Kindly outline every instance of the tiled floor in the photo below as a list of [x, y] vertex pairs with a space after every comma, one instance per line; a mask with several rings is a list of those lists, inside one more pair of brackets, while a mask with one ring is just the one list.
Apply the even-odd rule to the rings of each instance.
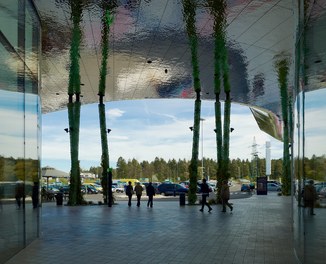
[[206, 207], [203, 213], [199, 212], [199, 206], [180, 206], [178, 201], [154, 200], [154, 208], [147, 208], [144, 200], [139, 208], [134, 205], [129, 208], [126, 201], [120, 201], [111, 208], [104, 206], [81, 206], [77, 207], [57, 206], [53, 203], [44, 204], [42, 210], [42, 236], [11, 259], [7, 264], [22, 264], [95, 263], [143, 263], [153, 264], [158, 263], [220, 263], [227, 264], [231, 263], [284, 264], [298, 263], [293, 252], [293, 236], [291, 228], [291, 198], [274, 195], [260, 196], [255, 195], [250, 198], [232, 200], [234, 207], [233, 213], [222, 213], [220, 205], [214, 205], [212, 213], [208, 213]]

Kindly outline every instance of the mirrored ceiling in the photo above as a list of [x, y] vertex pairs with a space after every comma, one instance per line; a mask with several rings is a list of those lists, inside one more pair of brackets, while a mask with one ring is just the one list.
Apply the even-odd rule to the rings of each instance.
[[[195, 98], [193, 86], [191, 50], [185, 24], [183, 1], [179, 0], [118, 0], [106, 2], [115, 2], [111, 9], [114, 16], [109, 33], [109, 54], [107, 68], [105, 101], [122, 100], [132, 100], [148, 98]], [[232, 101], [262, 108], [281, 116], [280, 95], [275, 63], [277, 57], [284, 56], [290, 59], [290, 73], [289, 80], [293, 80], [294, 68], [294, 55], [296, 28], [296, 10], [292, 0], [227, 0], [224, 16], [226, 22], [225, 30]], [[70, 50], [73, 28], [70, 1], [60, 0], [34, 0], [43, 24], [42, 40], [43, 50], [42, 69], [42, 111], [46, 113], [66, 108], [68, 99], [67, 90], [69, 80]], [[98, 102], [98, 88], [102, 55], [101, 46], [102, 26], [101, 22], [103, 1], [91, 1], [83, 0], [80, 26], [82, 33], [80, 58], [81, 92], [83, 105]], [[214, 87], [214, 17], [206, 1], [193, 1], [196, 5], [195, 25], [198, 44], [198, 62], [199, 68], [202, 100], [215, 100]], [[223, 92], [220, 99], [224, 98]]]

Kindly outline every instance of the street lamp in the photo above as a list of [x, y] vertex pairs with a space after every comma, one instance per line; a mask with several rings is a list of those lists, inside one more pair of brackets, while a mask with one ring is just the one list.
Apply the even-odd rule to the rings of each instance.
[[203, 152], [203, 121], [205, 121], [205, 119], [201, 118], [200, 117], [201, 125], [201, 146], [202, 162], [202, 176], [204, 179], [204, 167]]

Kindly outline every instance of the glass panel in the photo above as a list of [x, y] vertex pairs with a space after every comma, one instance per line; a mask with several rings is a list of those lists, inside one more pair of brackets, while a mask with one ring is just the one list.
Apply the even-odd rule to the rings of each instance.
[[[313, 200], [312, 209], [310, 207], [309, 196], [305, 200], [305, 210], [304, 214], [305, 234], [305, 260], [312, 260], [316, 263], [324, 263], [326, 256], [326, 239], [325, 219], [324, 216], [326, 208], [326, 144], [324, 144], [326, 132], [326, 107], [325, 103], [326, 93], [326, 89], [322, 89], [305, 93], [305, 145], [304, 143], [305, 155], [304, 170], [305, 178], [304, 185], [309, 187], [309, 181], [313, 180], [315, 189], [318, 195], [318, 200]], [[303, 194], [305, 193], [309, 194], [307, 187], [305, 187]]]
[[18, 33], [17, 19], [18, 15], [18, 1], [16, 0], [0, 0], [0, 30], [6, 37], [13, 47], [17, 50], [18, 42], [18, 37], [17, 39]]
[[[29, 7], [30, 1], [19, 1], [20, 5], [15, 1], [6, 1], [0, 0], [0, 101], [0, 145], [0, 211], [1, 215], [0, 234], [0, 263], [3, 263], [19, 251], [38, 236], [39, 220], [39, 208], [34, 209], [32, 200], [34, 183], [39, 181], [39, 161], [40, 155], [39, 150], [40, 134], [40, 100], [38, 94], [38, 81], [39, 71], [38, 67], [39, 51], [39, 22], [30, 14], [36, 15], [35, 10]], [[29, 10], [25, 18], [25, 4]], [[19, 21], [17, 20], [18, 6], [20, 10]], [[22, 60], [26, 54], [26, 63]], [[18, 55], [18, 45], [20, 50]]]
[[38, 237], [39, 211], [40, 192], [39, 175], [39, 164], [38, 131], [39, 133], [38, 115], [40, 115], [37, 84], [38, 74], [38, 60], [39, 40], [38, 27], [39, 25], [32, 8], [27, 1], [26, 6], [25, 29], [25, 81], [24, 89], [25, 87], [25, 168], [24, 166], [25, 176], [26, 204], [25, 213], [25, 225], [26, 245]]
[[21, 61], [15, 56], [15, 52], [14, 54], [9, 52], [8, 49], [10, 49], [6, 43], [7, 39], [1, 38], [1, 35], [0, 38], [0, 63], [1, 67], [0, 74], [0, 89], [3, 90], [16, 91], [18, 90], [17, 85], [17, 68], [21, 65], [22, 65]]
[[[28, 5], [27, 5], [25, 21], [25, 56], [26, 72], [31, 75], [30, 79], [31, 78], [35, 80], [38, 78], [38, 66], [39, 36], [38, 32], [39, 24], [37, 19], [33, 14], [33, 9]], [[29, 92], [31, 91], [26, 91]]]
[[0, 90], [0, 140], [1, 144], [0, 155], [0, 180], [2, 196], [1, 201], [1, 214], [0, 237], [0, 255], [5, 259], [21, 249], [24, 245], [24, 185], [24, 175], [20, 173], [19, 167], [24, 159], [24, 112], [23, 110], [24, 98], [22, 93]]
[[[39, 207], [38, 207], [40, 199], [39, 198], [40, 193], [39, 188], [39, 174], [38, 147], [38, 111], [38, 96], [33, 94], [27, 94], [26, 92], [25, 97], [25, 147], [26, 147], [25, 154], [25, 168], [24, 166], [25, 174], [26, 204], [25, 212], [26, 220], [26, 242], [27, 244], [37, 238], [38, 234], [38, 213]], [[27, 78], [25, 80], [25, 87], [28, 91], [32, 87], [33, 83]]]
[[303, 167], [303, 156], [302, 149], [303, 144], [302, 131], [303, 128], [301, 124], [301, 121], [303, 117], [303, 111], [302, 106], [303, 98], [303, 94], [302, 92], [297, 95], [295, 104], [294, 117], [294, 126], [293, 149], [292, 147], [293, 153], [294, 162], [293, 169], [293, 207], [293, 219], [294, 243], [297, 255], [300, 260], [304, 260], [304, 223], [303, 214], [304, 212], [302, 196], [302, 189]]

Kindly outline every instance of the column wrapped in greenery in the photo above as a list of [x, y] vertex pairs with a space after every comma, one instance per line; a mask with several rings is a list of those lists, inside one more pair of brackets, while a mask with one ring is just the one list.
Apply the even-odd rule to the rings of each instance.
[[196, 193], [197, 191], [198, 167], [198, 160], [199, 138], [200, 123], [201, 113], [201, 101], [200, 96], [201, 88], [199, 74], [198, 56], [197, 54], [198, 42], [195, 25], [196, 9], [196, 1], [192, 0], [183, 0], [183, 10], [184, 18], [186, 22], [186, 28], [190, 44], [191, 51], [192, 71], [193, 78], [194, 84], [194, 89], [196, 93], [195, 109], [194, 114], [193, 137], [192, 156], [191, 163], [189, 167], [190, 179], [190, 185], [188, 199], [188, 204], [195, 204], [197, 197]]
[[282, 186], [282, 194], [286, 195], [290, 195], [291, 189], [291, 166], [290, 162], [289, 143], [289, 111], [290, 103], [289, 105], [288, 86], [288, 79], [287, 81], [289, 70], [289, 60], [286, 58], [281, 58], [286, 55], [280, 55], [280, 58], [276, 62], [276, 68], [278, 76], [279, 87], [280, 91], [282, 111], [283, 125], [283, 163]]
[[217, 163], [218, 167], [217, 172], [217, 179], [222, 178], [219, 176], [222, 172], [223, 156], [222, 150], [223, 145], [222, 138], [223, 133], [222, 132], [221, 112], [221, 103], [220, 103], [218, 94], [216, 95], [215, 110], [215, 130], [214, 130], [216, 134], [217, 154]]
[[223, 132], [224, 130], [223, 137], [223, 170], [224, 174], [223, 175], [223, 179], [228, 180], [229, 164], [229, 151], [230, 131], [230, 125], [231, 105], [231, 101], [229, 95], [228, 93], [225, 101], [224, 108], [224, 125]]
[[100, 127], [101, 143], [102, 153], [101, 158], [102, 174], [101, 183], [103, 190], [104, 203], [107, 203], [112, 200], [112, 192], [108, 191], [113, 187], [108, 185], [108, 180], [109, 158], [109, 153], [107, 135], [106, 121], [105, 106], [103, 102], [103, 98], [105, 95], [106, 85], [107, 67], [107, 63], [109, 47], [109, 34], [110, 26], [113, 22], [113, 15], [110, 10], [115, 7], [114, 0], [110, 4], [107, 2], [103, 2], [103, 7], [102, 5], [103, 12], [101, 20], [102, 24], [101, 38], [102, 58], [100, 71], [98, 93], [99, 97], [99, 106], [98, 104], [99, 114]]
[[[79, 138], [80, 116], [80, 68], [79, 64], [81, 35], [80, 23], [82, 15], [82, 6], [81, 1], [75, 0], [70, 2], [71, 6], [71, 15], [73, 22], [72, 40], [70, 50], [70, 65], [69, 80], [68, 93], [69, 97], [68, 110], [70, 140], [71, 164], [70, 185], [68, 205], [80, 205], [85, 202], [81, 193], [81, 187], [79, 158], [78, 148], [79, 150]], [[76, 94], [76, 101], [73, 103], [73, 95]]]
[[106, 119], [105, 110], [105, 105], [102, 103], [98, 105], [99, 113], [100, 125], [101, 145], [102, 151], [101, 160], [102, 172], [102, 176], [101, 183], [103, 190], [104, 203], [108, 203], [108, 190], [107, 173], [109, 166], [109, 155], [107, 137]]
[[[207, 3], [214, 18], [214, 36], [215, 40], [214, 49], [214, 91], [216, 99], [215, 106], [215, 127], [217, 150], [217, 159], [218, 163], [217, 176], [217, 186], [220, 191], [222, 180], [228, 179], [229, 175], [228, 169], [229, 165], [229, 144], [230, 122], [231, 107], [230, 92], [231, 88], [229, 78], [229, 71], [225, 32], [226, 18], [225, 12], [226, 8], [226, 2], [223, 0], [219, 1], [211, 0], [207, 0]], [[224, 127], [222, 132], [222, 124], [220, 96], [222, 83], [221, 80], [223, 80], [223, 85], [226, 98], [224, 112]], [[220, 193], [218, 190], [217, 197], [219, 201]]]
[[82, 8], [81, 1], [75, 0], [70, 1], [71, 11], [71, 18], [73, 22], [72, 37], [70, 49], [70, 63], [69, 78], [68, 95], [71, 96], [75, 94], [80, 94], [80, 67], [79, 63], [80, 53], [81, 31], [80, 26], [80, 22], [82, 18]]

